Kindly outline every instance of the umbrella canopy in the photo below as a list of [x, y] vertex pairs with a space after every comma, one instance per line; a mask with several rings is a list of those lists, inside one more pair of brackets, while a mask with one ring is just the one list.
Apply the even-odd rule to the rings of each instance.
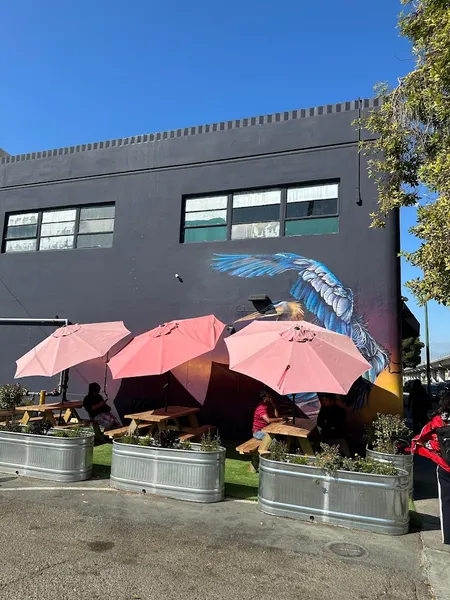
[[291, 322], [263, 322], [256, 321], [225, 340], [230, 356], [230, 369], [247, 375], [264, 383], [282, 395], [306, 392], [326, 392], [340, 394], [346, 394], [355, 380], [372, 366], [364, 359], [350, 338], [303, 321]]
[[16, 361], [17, 367], [15, 378], [31, 376], [53, 376], [69, 368], [89, 360], [103, 356], [118, 342], [130, 334], [124, 325], [122, 321], [101, 323], [69, 325], [58, 329], [34, 348]]
[[226, 325], [211, 315], [202, 317], [172, 321], [161, 325], [137, 337], [121, 351], [111, 359], [108, 363], [114, 379], [163, 374], [184, 363], [212, 350], [215, 346]]

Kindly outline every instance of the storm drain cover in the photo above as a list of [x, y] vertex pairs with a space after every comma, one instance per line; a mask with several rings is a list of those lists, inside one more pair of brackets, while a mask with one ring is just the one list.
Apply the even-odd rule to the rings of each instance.
[[334, 542], [326, 545], [327, 548], [331, 551], [337, 555], [342, 557], [357, 558], [363, 557], [367, 554], [367, 550], [361, 546], [356, 544], [341, 542]]

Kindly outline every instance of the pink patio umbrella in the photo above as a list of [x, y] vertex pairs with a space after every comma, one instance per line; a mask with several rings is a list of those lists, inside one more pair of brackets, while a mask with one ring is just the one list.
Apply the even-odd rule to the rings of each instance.
[[323, 328], [304, 321], [288, 322], [265, 322], [255, 321], [225, 341], [230, 355], [230, 369], [249, 376], [262, 382], [282, 395], [293, 394], [304, 392], [326, 392], [340, 394], [346, 394], [355, 380], [372, 366], [365, 360], [349, 337], [329, 331]]
[[38, 345], [16, 361], [17, 367], [15, 378], [34, 376], [53, 376], [74, 366], [95, 358], [103, 357], [118, 342], [130, 334], [122, 322], [112, 322], [68, 325], [58, 329]]
[[[168, 373], [168, 383], [170, 384], [170, 370], [212, 350], [223, 332], [225, 325], [213, 315], [181, 320], [175, 320], [161, 325], [135, 338], [122, 350], [111, 359], [108, 364], [114, 379], [154, 375]], [[166, 409], [168, 400], [169, 390], [166, 395]]]

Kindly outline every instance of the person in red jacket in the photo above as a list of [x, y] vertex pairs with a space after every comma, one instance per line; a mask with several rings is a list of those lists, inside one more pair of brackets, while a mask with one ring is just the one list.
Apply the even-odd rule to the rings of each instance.
[[413, 438], [411, 445], [412, 452], [431, 459], [437, 464], [437, 475], [439, 494], [442, 536], [444, 544], [450, 544], [450, 466], [443, 456], [438, 438], [437, 431], [442, 427], [450, 425], [450, 394], [446, 394], [441, 400], [435, 415], [430, 422], [425, 425], [419, 435]]

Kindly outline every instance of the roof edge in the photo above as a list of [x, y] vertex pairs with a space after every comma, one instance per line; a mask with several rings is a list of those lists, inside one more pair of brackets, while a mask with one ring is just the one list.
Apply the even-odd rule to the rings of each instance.
[[266, 124], [293, 120], [328, 114], [364, 109], [376, 108], [381, 105], [381, 100], [377, 98], [369, 98], [340, 103], [317, 106], [312, 108], [295, 110], [269, 114], [261, 116], [218, 122], [210, 124], [188, 127], [160, 132], [132, 136], [128, 137], [53, 149], [23, 154], [3, 156], [0, 160], [1, 165], [56, 156], [120, 146], [131, 145], [194, 135]]

